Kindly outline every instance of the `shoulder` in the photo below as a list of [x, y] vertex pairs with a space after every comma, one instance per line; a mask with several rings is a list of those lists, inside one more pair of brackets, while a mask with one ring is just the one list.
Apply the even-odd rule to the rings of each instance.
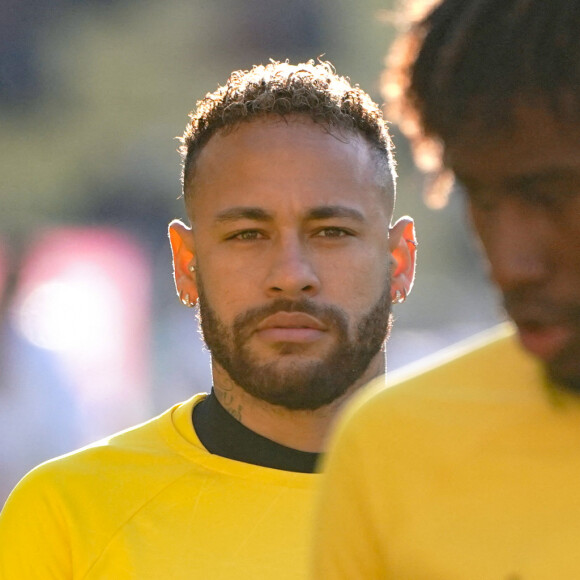
[[510, 323], [504, 323], [475, 335], [401, 369], [389, 374], [388, 383], [393, 388], [403, 387], [423, 390], [429, 387], [443, 389], [447, 386], [493, 386], [501, 376], [502, 387], [513, 380], [517, 382], [522, 375], [536, 377], [538, 372], [538, 366], [520, 346], [513, 327]]
[[421, 429], [437, 420], [443, 421], [455, 414], [465, 416], [467, 410], [472, 407], [477, 413], [481, 403], [501, 403], [502, 399], [510, 399], [529, 396], [530, 384], [538, 383], [538, 365], [519, 346], [511, 325], [504, 324], [484, 332], [388, 375], [387, 380], [383, 377], [372, 382], [353, 398], [343, 414], [337, 428], [337, 433], [340, 438], [369, 441], [369, 435], [380, 432], [383, 437], [393, 430], [408, 432], [417, 423], [421, 423]]
[[34, 570], [59, 570], [58, 577], [73, 577], [72, 571], [90, 566], [121, 527], [135, 516], [152, 499], [169, 487], [191, 468], [187, 461], [180, 452], [179, 438], [173, 425], [173, 413], [185, 406], [192, 405], [191, 401], [174, 407], [156, 418], [116, 434], [76, 451], [41, 464], [26, 475], [10, 494], [0, 515], [0, 545], [10, 545], [10, 552], [0, 554], [0, 566], [12, 566], [19, 571], [34, 565]]
[[179, 409], [192, 407], [197, 397], [175, 406], [158, 416], [143, 423], [117, 433], [77, 450], [42, 463], [26, 475], [18, 484], [12, 494], [18, 497], [45, 496], [50, 495], [53, 502], [56, 496], [71, 497], [73, 493], [85, 496], [85, 491], [97, 495], [111, 489], [114, 485], [139, 485], [139, 481], [145, 481], [145, 476], [149, 486], [157, 479], [178, 476], [187, 466], [187, 462], [180, 452], [179, 446], [181, 442], [173, 423], [173, 414]]

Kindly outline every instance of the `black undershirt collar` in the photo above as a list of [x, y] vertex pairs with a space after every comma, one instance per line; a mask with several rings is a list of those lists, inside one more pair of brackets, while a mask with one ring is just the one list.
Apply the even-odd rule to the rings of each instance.
[[289, 471], [307, 473], [314, 473], [319, 454], [297, 450], [279, 444], [252, 431], [240, 423], [223, 408], [212, 390], [210, 394], [193, 408], [192, 417], [194, 428], [200, 441], [209, 452], [223, 457], [260, 466]]

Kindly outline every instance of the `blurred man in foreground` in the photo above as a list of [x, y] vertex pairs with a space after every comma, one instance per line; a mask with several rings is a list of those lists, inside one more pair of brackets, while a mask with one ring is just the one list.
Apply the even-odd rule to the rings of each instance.
[[391, 302], [401, 302], [413, 285], [415, 244], [412, 220], [404, 217], [391, 227], [395, 179], [390, 139], [380, 110], [363, 91], [336, 75], [328, 64], [271, 64], [233, 73], [226, 85], [199, 102], [182, 139], [184, 199], [191, 227], [175, 220], [169, 230], [177, 291], [185, 307], [198, 304], [203, 334], [212, 358], [213, 389], [210, 395], [198, 395], [149, 422], [35, 469], [22, 481], [10, 497], [0, 521], [0, 577], [5, 578], [112, 578], [297, 579], [304, 578], [312, 495], [318, 476], [313, 473], [318, 454], [324, 449], [327, 431], [346, 397], [385, 371], [383, 346], [389, 330]]
[[432, 169], [439, 158], [445, 168], [434, 182], [439, 190], [451, 174], [465, 197], [473, 224], [517, 332], [502, 327], [403, 373], [387, 388], [376, 386], [348, 412], [332, 448], [323, 485], [314, 552], [315, 578], [328, 580], [337, 578], [456, 579], [528, 579], [580, 578], [580, 557], [577, 547], [580, 531], [580, 203], [580, 0], [443, 0], [396, 45], [385, 93], [403, 99], [394, 103], [403, 129], [408, 133], [422, 167]]

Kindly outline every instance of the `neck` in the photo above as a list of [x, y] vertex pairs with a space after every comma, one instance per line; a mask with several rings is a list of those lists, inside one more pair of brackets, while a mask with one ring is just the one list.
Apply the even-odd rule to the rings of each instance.
[[328, 405], [315, 410], [292, 410], [265, 402], [250, 395], [241, 387], [231, 379], [227, 372], [214, 360], [212, 360], [213, 386], [215, 394], [223, 408], [250, 430], [281, 445], [302, 451], [318, 453], [325, 451], [329, 433], [337, 416], [348, 399], [361, 387], [374, 378], [384, 373], [384, 355], [381, 351], [373, 360], [362, 376], [350, 386], [345, 394]]

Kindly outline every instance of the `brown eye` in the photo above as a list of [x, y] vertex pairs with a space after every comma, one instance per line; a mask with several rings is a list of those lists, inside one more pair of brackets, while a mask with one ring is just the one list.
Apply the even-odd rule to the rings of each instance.
[[317, 234], [318, 237], [327, 238], [340, 238], [352, 235], [352, 233], [344, 228], [336, 227], [328, 227], [320, 230]]
[[264, 238], [263, 233], [258, 230], [245, 230], [236, 232], [228, 236], [226, 240], [250, 241]]

